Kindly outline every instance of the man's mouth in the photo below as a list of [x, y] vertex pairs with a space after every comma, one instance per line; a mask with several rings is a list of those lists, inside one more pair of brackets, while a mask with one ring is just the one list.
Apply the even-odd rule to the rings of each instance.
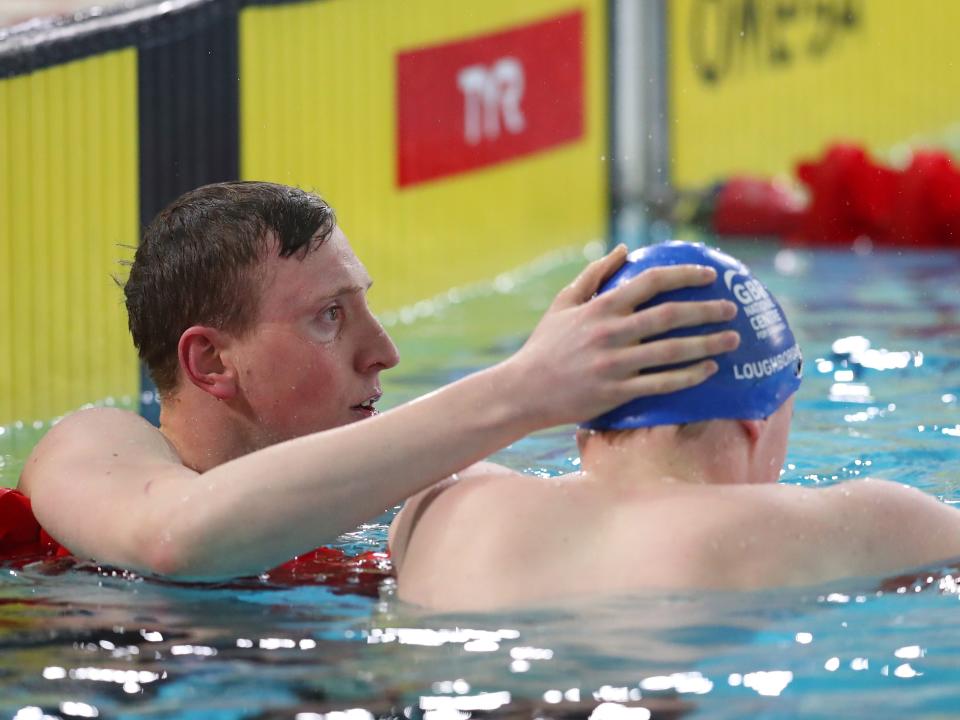
[[377, 393], [358, 404], [351, 407], [352, 410], [366, 414], [367, 416], [371, 416], [377, 414], [377, 411], [375, 407], [376, 402], [381, 398], [381, 393]]

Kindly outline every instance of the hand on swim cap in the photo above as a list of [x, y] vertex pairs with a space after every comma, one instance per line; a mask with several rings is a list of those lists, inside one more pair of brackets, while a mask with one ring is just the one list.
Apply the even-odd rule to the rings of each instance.
[[696, 361], [728, 351], [739, 341], [736, 333], [722, 332], [641, 344], [643, 340], [673, 329], [729, 320], [734, 309], [729, 302], [713, 300], [634, 312], [635, 306], [661, 293], [675, 289], [708, 285], [718, 278], [711, 267], [684, 265], [654, 269], [611, 291], [594, 297], [597, 287], [623, 264], [625, 249], [620, 247], [590, 265], [568, 286], [560, 292], [524, 347], [506, 363], [524, 377], [516, 401], [530, 407], [532, 429], [585, 420], [638, 396], [672, 392], [699, 384], [717, 370], [715, 361], [707, 360], [683, 367], [653, 372], [656, 367]]
[[[636, 351], [636, 358], [645, 355], [652, 363], [668, 357], [683, 357], [680, 344], [700, 337], [700, 344], [684, 349], [695, 356], [698, 349], [726, 347], [715, 354], [719, 371], [706, 382], [659, 399], [650, 391], [585, 424], [585, 428], [613, 430], [695, 422], [712, 419], [759, 419], [771, 415], [800, 385], [801, 354], [782, 309], [766, 287], [739, 260], [704, 245], [675, 241], [642, 248], [630, 254], [623, 267], [602, 286], [598, 299], [615, 295], [635, 284], [643, 287], [630, 296], [637, 301], [635, 323], [653, 338]], [[659, 293], [647, 294], [651, 284], [641, 280], [653, 272], [665, 272], [692, 263], [703, 263], [717, 269], [717, 281], [700, 286], [666, 287]], [[689, 307], [711, 303], [733, 304], [734, 314], [707, 322], [721, 323], [711, 328], [699, 328]], [[704, 329], [720, 331], [700, 336]]]
[[575, 306], [588, 300], [596, 294], [602, 284], [612, 276], [623, 264], [628, 254], [626, 245], [621, 243], [604, 256], [588, 264], [586, 268], [567, 286], [557, 294], [551, 306], [551, 310]]

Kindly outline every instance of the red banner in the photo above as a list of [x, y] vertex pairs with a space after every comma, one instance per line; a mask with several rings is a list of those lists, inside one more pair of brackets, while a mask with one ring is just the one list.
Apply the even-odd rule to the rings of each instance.
[[505, 31], [440, 45], [401, 52], [397, 57], [397, 182], [402, 187], [515, 159], [579, 139], [584, 134], [583, 59], [584, 55], [583, 12], [577, 11]]

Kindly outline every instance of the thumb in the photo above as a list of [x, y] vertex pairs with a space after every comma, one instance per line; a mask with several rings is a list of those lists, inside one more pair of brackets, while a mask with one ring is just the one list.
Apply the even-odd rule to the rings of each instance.
[[627, 255], [627, 247], [621, 242], [611, 251], [603, 257], [590, 263], [571, 283], [558, 293], [551, 307], [556, 310], [576, 306], [586, 302], [596, 293], [601, 284], [615, 272], [623, 263]]

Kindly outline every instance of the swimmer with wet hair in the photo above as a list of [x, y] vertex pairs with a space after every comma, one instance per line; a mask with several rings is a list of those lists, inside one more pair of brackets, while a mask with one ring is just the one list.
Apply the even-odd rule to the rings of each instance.
[[[960, 556], [960, 513], [915, 488], [879, 479], [854, 480], [824, 489], [777, 484], [787, 447], [795, 394], [801, 383], [802, 356], [782, 307], [764, 285], [739, 260], [704, 245], [672, 242], [636, 250], [600, 290], [601, 297], [649, 268], [692, 263], [715, 268], [718, 278], [709, 286], [664, 292], [636, 309], [671, 316], [684, 302], [725, 299], [737, 304], [737, 316], [708, 330], [740, 333], [739, 347], [717, 358], [720, 370], [699, 386], [657, 396], [638, 397], [581, 425], [576, 436], [581, 455], [580, 472], [548, 478], [501, 470], [460, 480], [454, 478], [409, 500], [391, 527], [391, 550], [398, 570], [399, 598], [441, 610], [477, 610], [639, 590], [748, 589], [811, 585], [846, 577], [887, 575]], [[681, 341], [690, 331], [681, 328], [659, 337], [663, 342]]]

